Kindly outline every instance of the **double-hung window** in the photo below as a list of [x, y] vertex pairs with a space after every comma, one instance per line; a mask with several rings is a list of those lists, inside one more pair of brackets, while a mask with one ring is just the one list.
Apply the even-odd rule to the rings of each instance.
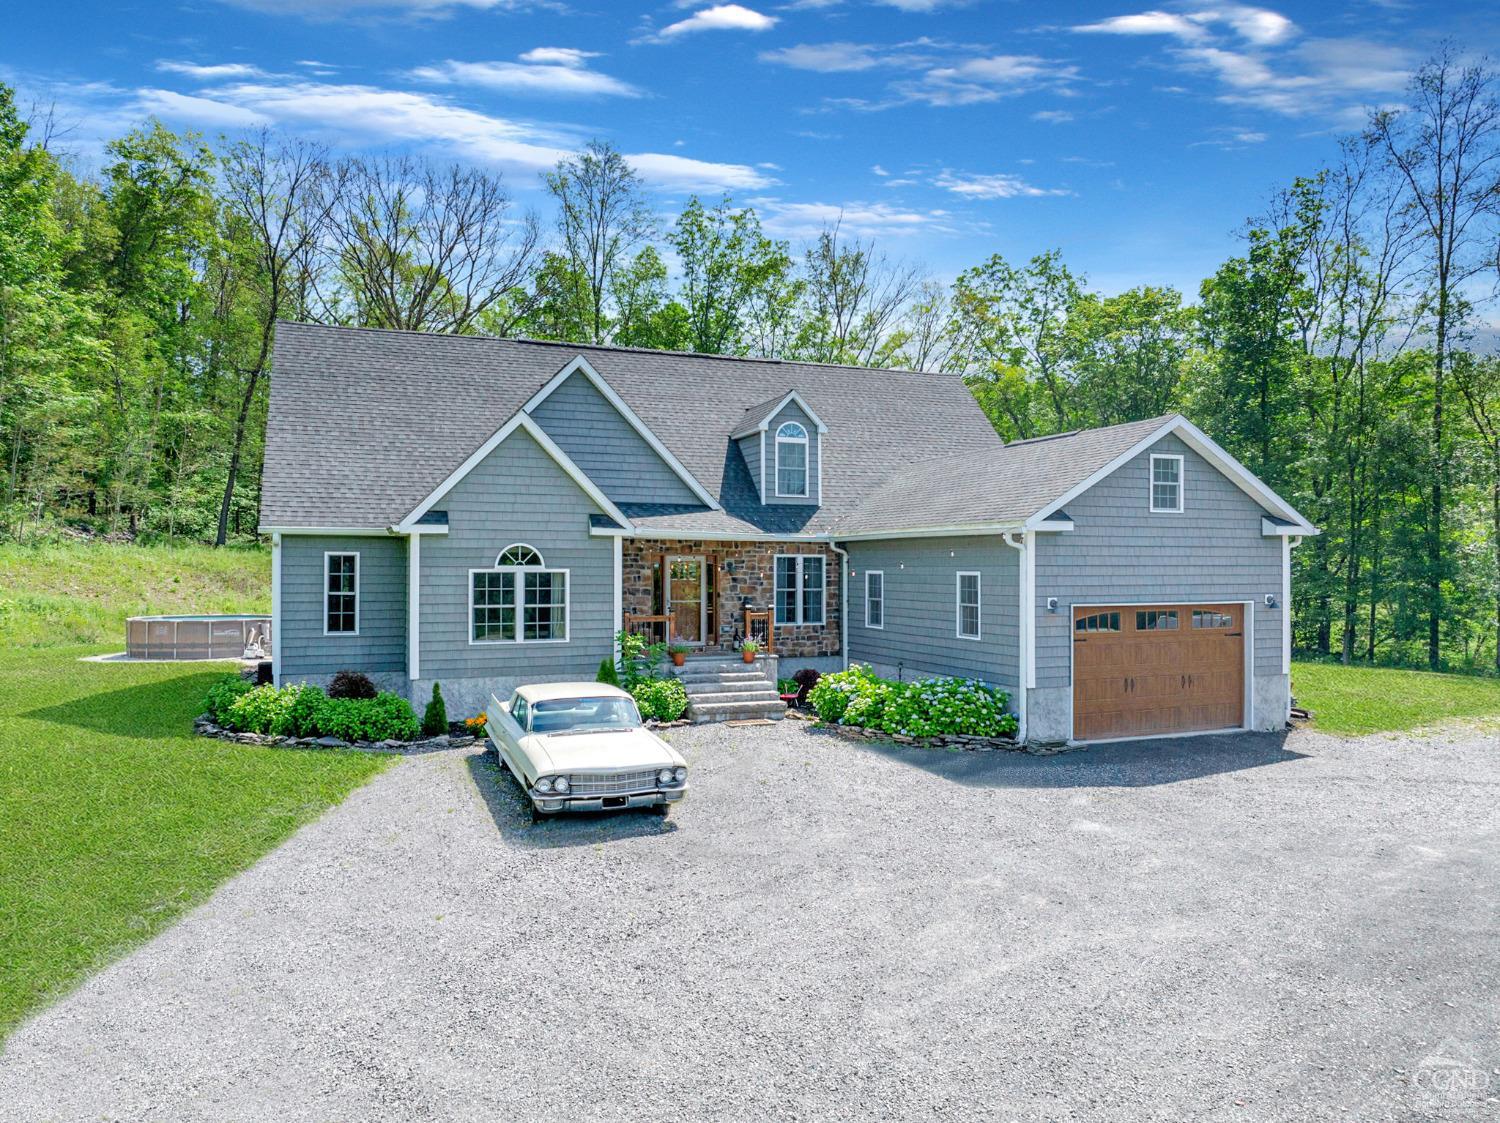
[[809, 440], [807, 430], [800, 423], [788, 421], [777, 429], [775, 440], [776, 497], [806, 498], [808, 494], [808, 458]]
[[981, 635], [981, 580], [979, 572], [959, 572], [956, 577], [956, 634], [958, 638], [979, 639]]
[[325, 634], [357, 634], [359, 622], [359, 553], [325, 553], [324, 581], [325, 599]]
[[1184, 456], [1172, 454], [1153, 454], [1150, 458], [1150, 513], [1180, 513], [1184, 510], [1183, 497], [1183, 474]]
[[547, 568], [540, 554], [530, 546], [516, 545], [501, 552], [493, 568], [470, 571], [470, 642], [474, 644], [525, 642], [565, 642], [568, 638], [568, 570]]
[[873, 629], [884, 629], [884, 575], [882, 571], [872, 570], [866, 572], [865, 583], [865, 626]]
[[799, 555], [776, 555], [774, 598], [775, 619], [776, 625], [823, 625], [825, 618], [825, 561], [822, 555]]

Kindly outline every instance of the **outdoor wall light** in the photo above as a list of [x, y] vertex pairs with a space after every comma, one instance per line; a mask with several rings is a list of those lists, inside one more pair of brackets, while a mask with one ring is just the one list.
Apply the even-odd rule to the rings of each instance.
[[1264, 597], [1264, 603], [1267, 608], [1275, 608], [1277, 604], [1277, 599], [1275, 595], [1267, 593]]
[[1054, 597], [1048, 597], [1046, 601], [1046, 607], [1048, 612], [1054, 613], [1058, 611], [1059, 603], [1058, 598]]

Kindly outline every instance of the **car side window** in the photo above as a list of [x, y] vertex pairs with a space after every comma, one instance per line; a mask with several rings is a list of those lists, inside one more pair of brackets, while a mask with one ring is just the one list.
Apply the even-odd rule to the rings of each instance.
[[518, 694], [514, 697], [511, 707], [511, 715], [523, 732], [527, 729], [528, 708], [526, 700]]

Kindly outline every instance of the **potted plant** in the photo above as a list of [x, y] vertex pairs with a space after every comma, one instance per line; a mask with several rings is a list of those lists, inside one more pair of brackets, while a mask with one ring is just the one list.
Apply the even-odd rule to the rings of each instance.
[[760, 648], [758, 641], [753, 639], [747, 639], [740, 645], [744, 663], [753, 663], [756, 655]]
[[686, 656], [690, 649], [687, 645], [674, 643], [667, 646], [667, 652], [670, 656], [674, 665], [680, 667], [684, 665]]

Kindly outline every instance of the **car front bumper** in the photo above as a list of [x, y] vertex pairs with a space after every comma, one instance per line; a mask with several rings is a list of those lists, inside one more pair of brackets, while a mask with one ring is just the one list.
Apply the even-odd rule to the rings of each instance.
[[537, 810], [545, 814], [557, 814], [571, 812], [594, 812], [654, 806], [678, 802], [685, 797], [687, 789], [685, 785], [680, 787], [616, 795], [593, 795], [580, 797], [531, 794], [532, 803]]

